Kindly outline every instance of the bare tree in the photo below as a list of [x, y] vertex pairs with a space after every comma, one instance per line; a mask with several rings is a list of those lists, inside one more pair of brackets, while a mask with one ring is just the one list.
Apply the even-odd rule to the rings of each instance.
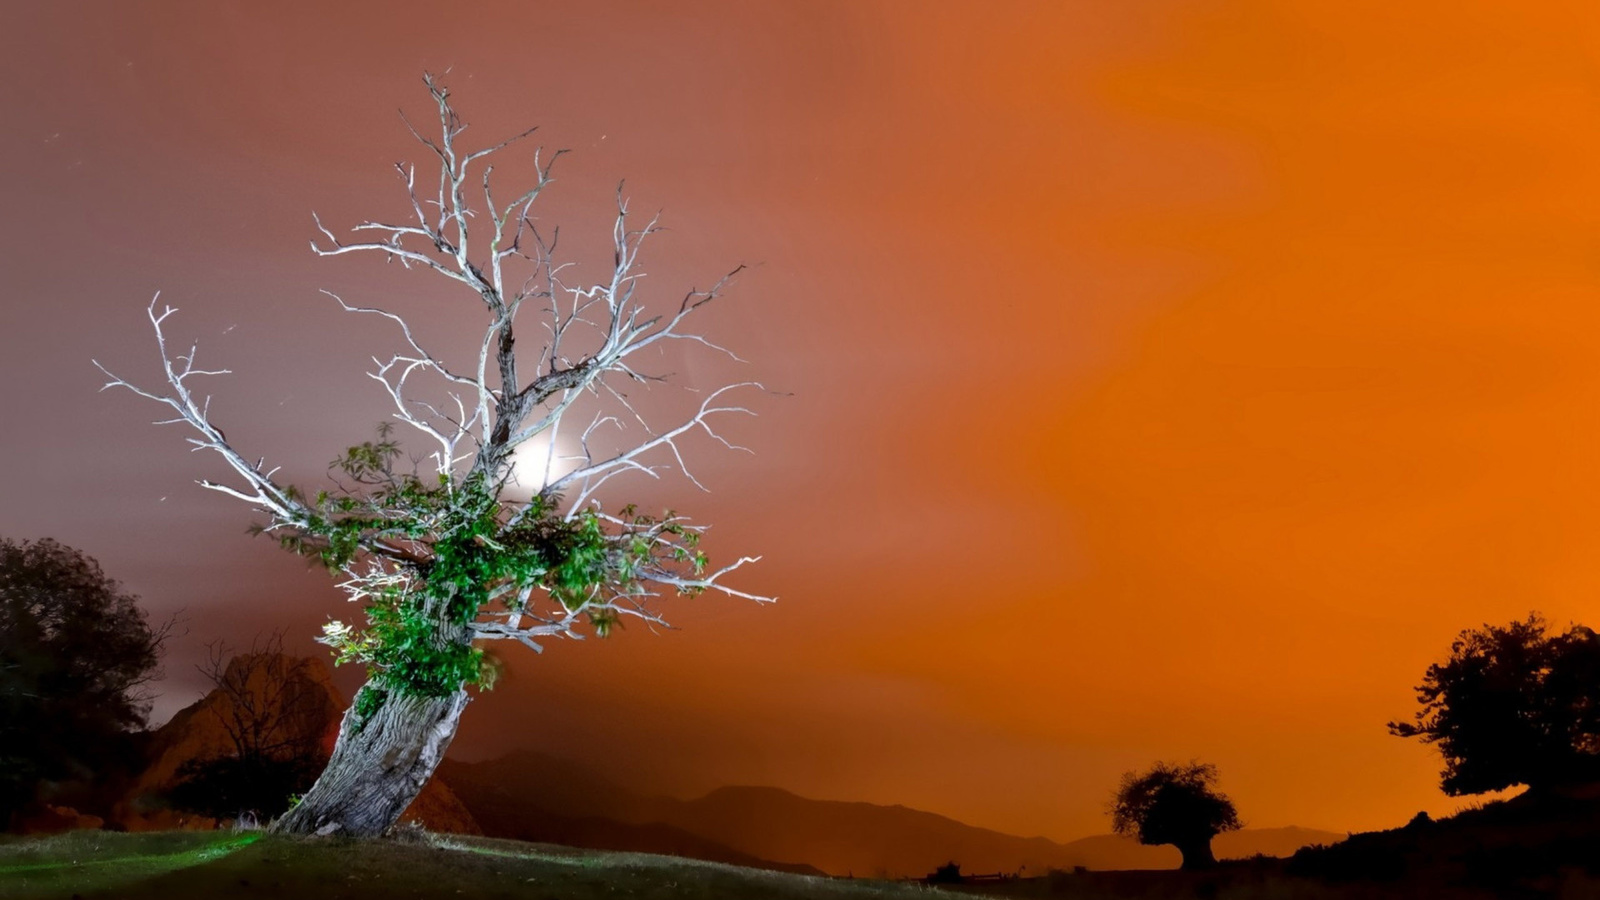
[[326, 760], [321, 738], [337, 712], [333, 696], [313, 668], [315, 660], [284, 654], [281, 630], [253, 640], [248, 652], [235, 654], [221, 641], [209, 644], [207, 661], [195, 668], [213, 685], [205, 708], [215, 717], [232, 751], [186, 761], [178, 771], [182, 779], [169, 796], [174, 806], [221, 818], [250, 814], [259, 817], [274, 815], [289, 807], [291, 797], [309, 789]]
[[[510, 200], [497, 196], [487, 159], [533, 132], [469, 152], [460, 142], [465, 128], [443, 84], [424, 76], [438, 119], [434, 137], [405, 122], [437, 166], [437, 179], [420, 182], [414, 166], [397, 164], [412, 218], [401, 223], [363, 222], [344, 240], [318, 222], [318, 255], [370, 254], [439, 276], [485, 315], [478, 352], [461, 367], [430, 351], [402, 316], [332, 298], [350, 313], [384, 320], [396, 330], [402, 348], [370, 372], [392, 402], [391, 416], [425, 442], [431, 452], [405, 472], [390, 424], [336, 460], [333, 485], [310, 495], [276, 479], [277, 470], [236, 450], [213, 421], [196, 380], [227, 371], [200, 367], [194, 349], [170, 351], [165, 326], [175, 309], [148, 307], [167, 384], [151, 391], [107, 372], [109, 383], [170, 407], [168, 422], [193, 428], [190, 444], [225, 459], [238, 481], [200, 484], [248, 503], [267, 518], [258, 528], [296, 552], [313, 555], [346, 577], [341, 586], [367, 609], [365, 625], [329, 622], [322, 638], [343, 661], [363, 662], [370, 676], [344, 717], [332, 757], [317, 783], [275, 827], [293, 833], [372, 835], [389, 829], [431, 776], [454, 734], [471, 686], [488, 686], [494, 674], [480, 643], [515, 640], [538, 651], [541, 639], [601, 633], [625, 619], [664, 623], [652, 602], [663, 594], [715, 590], [754, 601], [771, 599], [724, 585], [723, 577], [755, 559], [746, 557], [713, 569], [697, 546], [704, 527], [676, 514], [642, 515], [633, 506], [603, 508], [599, 491], [619, 474], [685, 473], [681, 439], [698, 431], [728, 445], [713, 425], [724, 415], [750, 413], [730, 396], [754, 382], [718, 386], [671, 427], [653, 428], [623, 389], [663, 378], [640, 369], [641, 352], [684, 340], [726, 353], [687, 325], [740, 270], [658, 307], [645, 301], [638, 256], [658, 221], [634, 225], [620, 188], [613, 228], [611, 273], [599, 283], [574, 283], [555, 257], [557, 232], [541, 232], [531, 214], [559, 154], [532, 153], [533, 183]], [[546, 478], [529, 498], [509, 491], [518, 447], [542, 438]], [[518, 316], [533, 309], [544, 331], [537, 356], [517, 352]], [[557, 435], [575, 441], [575, 452], [559, 453]]]
[[212, 686], [221, 701], [209, 707], [233, 746], [236, 757], [250, 759], [306, 758], [317, 756], [327, 692], [321, 690], [310, 670], [313, 660], [285, 655], [282, 648], [283, 631], [275, 631], [253, 640], [248, 653], [235, 654], [221, 641], [209, 643], [207, 661], [196, 667]]

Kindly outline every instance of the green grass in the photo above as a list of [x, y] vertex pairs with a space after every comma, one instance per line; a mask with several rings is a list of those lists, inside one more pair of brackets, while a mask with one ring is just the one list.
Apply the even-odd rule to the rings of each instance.
[[51, 897], [122, 888], [127, 885], [180, 870], [216, 862], [261, 839], [261, 833], [175, 832], [133, 836], [84, 830], [36, 840], [9, 840], [0, 845], [0, 897]]
[[650, 854], [592, 851], [492, 839], [426, 835], [410, 840], [301, 839], [258, 833], [187, 832], [145, 833], [76, 832], [54, 837], [0, 841], [0, 898], [23, 900], [115, 898], [133, 900], [228, 897], [363, 900], [421, 900], [425, 898], [539, 898], [543, 900], [593, 900], [691, 898], [698, 900], [868, 900], [875, 897], [932, 900], [951, 895], [916, 885], [800, 876]]

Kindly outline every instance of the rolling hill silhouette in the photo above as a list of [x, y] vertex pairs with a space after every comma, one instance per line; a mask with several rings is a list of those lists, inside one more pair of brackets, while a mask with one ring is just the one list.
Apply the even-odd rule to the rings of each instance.
[[[445, 762], [439, 772], [487, 834], [607, 849], [648, 849], [719, 861], [754, 859], [766, 868], [814, 867], [832, 875], [907, 877], [923, 875], [953, 859], [967, 872], [1017, 872], [1042, 875], [1049, 868], [1134, 869], [1177, 868], [1180, 856], [1172, 847], [1146, 847], [1114, 835], [1095, 836], [1064, 844], [1041, 837], [1021, 837], [970, 825], [938, 814], [897, 806], [808, 799], [779, 788], [739, 786], [719, 788], [698, 799], [686, 800], [637, 794], [578, 764], [529, 751], [478, 763]], [[1219, 837], [1214, 845], [1220, 858], [1261, 854], [1286, 856], [1304, 845], [1335, 843], [1345, 835], [1297, 828], [1244, 830]]]
[[1388, 830], [1353, 834], [1337, 846], [1304, 848], [1288, 860], [1284, 870], [1295, 876], [1333, 882], [1382, 883], [1413, 887], [1413, 896], [1442, 895], [1444, 888], [1467, 887], [1491, 891], [1497, 897], [1527, 896], [1600, 897], [1600, 856], [1600, 786], [1599, 782], [1568, 784], [1487, 803], [1435, 821], [1420, 813], [1410, 824]]

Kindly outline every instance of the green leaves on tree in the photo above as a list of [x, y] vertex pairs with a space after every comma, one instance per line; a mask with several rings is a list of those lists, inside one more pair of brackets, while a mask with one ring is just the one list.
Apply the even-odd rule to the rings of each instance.
[[570, 613], [580, 613], [601, 637], [620, 624], [612, 598], [641, 594], [642, 572], [666, 559], [700, 575], [708, 562], [698, 548], [699, 532], [685, 526], [670, 512], [658, 519], [625, 506], [620, 518], [603, 516], [594, 508], [559, 514], [560, 496], [539, 494], [525, 505], [502, 502], [502, 487], [476, 474], [457, 483], [442, 476], [435, 485], [395, 468], [403, 453], [385, 426], [379, 428], [378, 439], [350, 447], [331, 466], [341, 482], [339, 490], [319, 492], [307, 506], [312, 512], [279, 541], [286, 549], [315, 558], [332, 570], [351, 572], [375, 543], [391, 544], [397, 552], [384, 563], [393, 569], [386, 577], [361, 576], [366, 626], [329, 622], [320, 640], [334, 649], [336, 663], [359, 663], [368, 667], [371, 684], [357, 700], [358, 721], [364, 722], [382, 703], [387, 691], [426, 697], [447, 696], [464, 684], [489, 689], [499, 668], [485, 651], [472, 645], [470, 626], [493, 601], [514, 612], [524, 596], [538, 590]]

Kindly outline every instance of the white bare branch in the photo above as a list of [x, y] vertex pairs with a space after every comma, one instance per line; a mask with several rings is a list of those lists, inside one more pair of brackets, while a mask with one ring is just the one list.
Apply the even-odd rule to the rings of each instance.
[[[467, 359], [449, 360], [428, 348], [405, 317], [381, 307], [354, 305], [327, 291], [345, 312], [387, 319], [399, 330], [400, 350], [376, 359], [367, 375], [380, 384], [393, 407], [389, 415], [425, 438], [439, 482], [452, 490], [475, 479], [500, 491], [512, 474], [516, 448], [536, 438], [545, 438], [542, 485], [530, 500], [496, 494], [505, 529], [520, 527], [531, 512], [566, 523], [591, 515], [605, 524], [619, 577], [576, 599], [568, 593], [546, 610], [535, 599], [558, 594], [541, 576], [485, 586], [504, 610], [485, 610], [468, 627], [474, 639], [514, 640], [539, 650], [538, 638], [581, 637], [585, 628], [625, 619], [666, 626], [651, 604], [661, 593], [713, 591], [758, 602], [771, 599], [727, 586], [721, 580], [757, 559], [751, 556], [708, 572], [693, 544], [702, 529], [677, 516], [654, 520], [601, 512], [599, 496], [619, 475], [636, 474], [654, 479], [673, 468], [702, 491], [706, 485], [687, 467], [679, 441], [694, 430], [737, 450], [715, 427], [726, 414], [754, 414], [728, 399], [730, 392], [762, 386], [752, 381], [712, 389], [689, 417], [661, 430], [612, 381], [664, 382], [633, 364], [639, 352], [671, 340], [698, 343], [738, 361], [738, 356], [690, 327], [700, 309], [718, 298], [744, 267], [735, 268], [710, 286], [658, 304], [651, 296], [640, 261], [644, 245], [660, 228], [658, 214], [636, 228], [620, 183], [611, 227], [612, 267], [599, 281], [579, 281], [571, 264], [556, 259], [560, 229], [542, 233], [532, 215], [562, 152], [532, 151], [532, 185], [497, 198], [492, 160], [534, 133], [534, 128], [473, 151], [462, 147], [465, 126], [440, 82], [424, 78], [437, 115], [437, 131], [427, 136], [401, 117], [438, 169], [436, 189], [418, 194], [416, 165], [396, 163], [411, 219], [401, 223], [363, 220], [343, 239], [314, 215], [313, 251], [320, 257], [364, 253], [436, 273], [461, 290], [464, 310], [475, 310], [483, 329]], [[204, 487], [249, 503], [269, 516], [265, 529], [312, 541], [337, 511], [273, 480], [276, 472], [239, 454], [212, 422], [208, 398], [193, 393], [194, 379], [228, 372], [197, 367], [194, 352], [170, 354], [163, 326], [174, 309], [157, 310], [154, 299], [148, 310], [165, 374], [165, 389], [148, 391], [106, 371], [109, 387], [126, 388], [173, 411], [162, 423], [189, 425], [193, 449], [218, 453], [238, 477], [238, 483], [201, 482]], [[386, 531], [385, 523], [400, 516], [375, 501], [360, 508], [359, 555], [343, 567], [350, 599], [369, 601], [414, 589], [432, 554], [431, 537]], [[339, 495], [369, 499], [411, 483], [385, 468]], [[526, 304], [538, 307], [538, 348], [518, 346], [518, 315]], [[621, 449], [599, 450], [598, 429], [614, 429], [625, 437], [624, 421], [641, 432]], [[563, 427], [564, 417], [581, 408], [588, 427]], [[348, 638], [348, 625], [330, 623], [329, 642]], [[576, 452], [559, 450], [556, 443], [578, 435]], [[557, 458], [577, 464], [562, 475], [552, 471]]]
[[230, 374], [228, 370], [207, 370], [194, 367], [198, 348], [192, 345], [187, 354], [174, 355], [168, 352], [163, 323], [178, 310], [166, 305], [159, 314], [155, 310], [160, 297], [157, 292], [146, 310], [154, 331], [165, 377], [171, 393], [156, 393], [139, 387], [114, 374], [96, 360], [92, 363], [110, 379], [101, 389], [122, 388], [171, 408], [177, 414], [172, 418], [160, 420], [156, 424], [187, 424], [200, 433], [200, 437], [188, 439], [195, 450], [209, 450], [219, 454], [247, 485], [242, 489], [205, 481], [199, 482], [202, 486], [245, 500], [273, 517], [271, 528], [292, 523], [304, 517], [307, 511], [288, 491], [273, 482], [270, 473], [262, 471], [259, 464], [252, 464], [227, 443], [221, 431], [208, 418], [209, 398], [197, 402], [188, 382], [195, 377]]

